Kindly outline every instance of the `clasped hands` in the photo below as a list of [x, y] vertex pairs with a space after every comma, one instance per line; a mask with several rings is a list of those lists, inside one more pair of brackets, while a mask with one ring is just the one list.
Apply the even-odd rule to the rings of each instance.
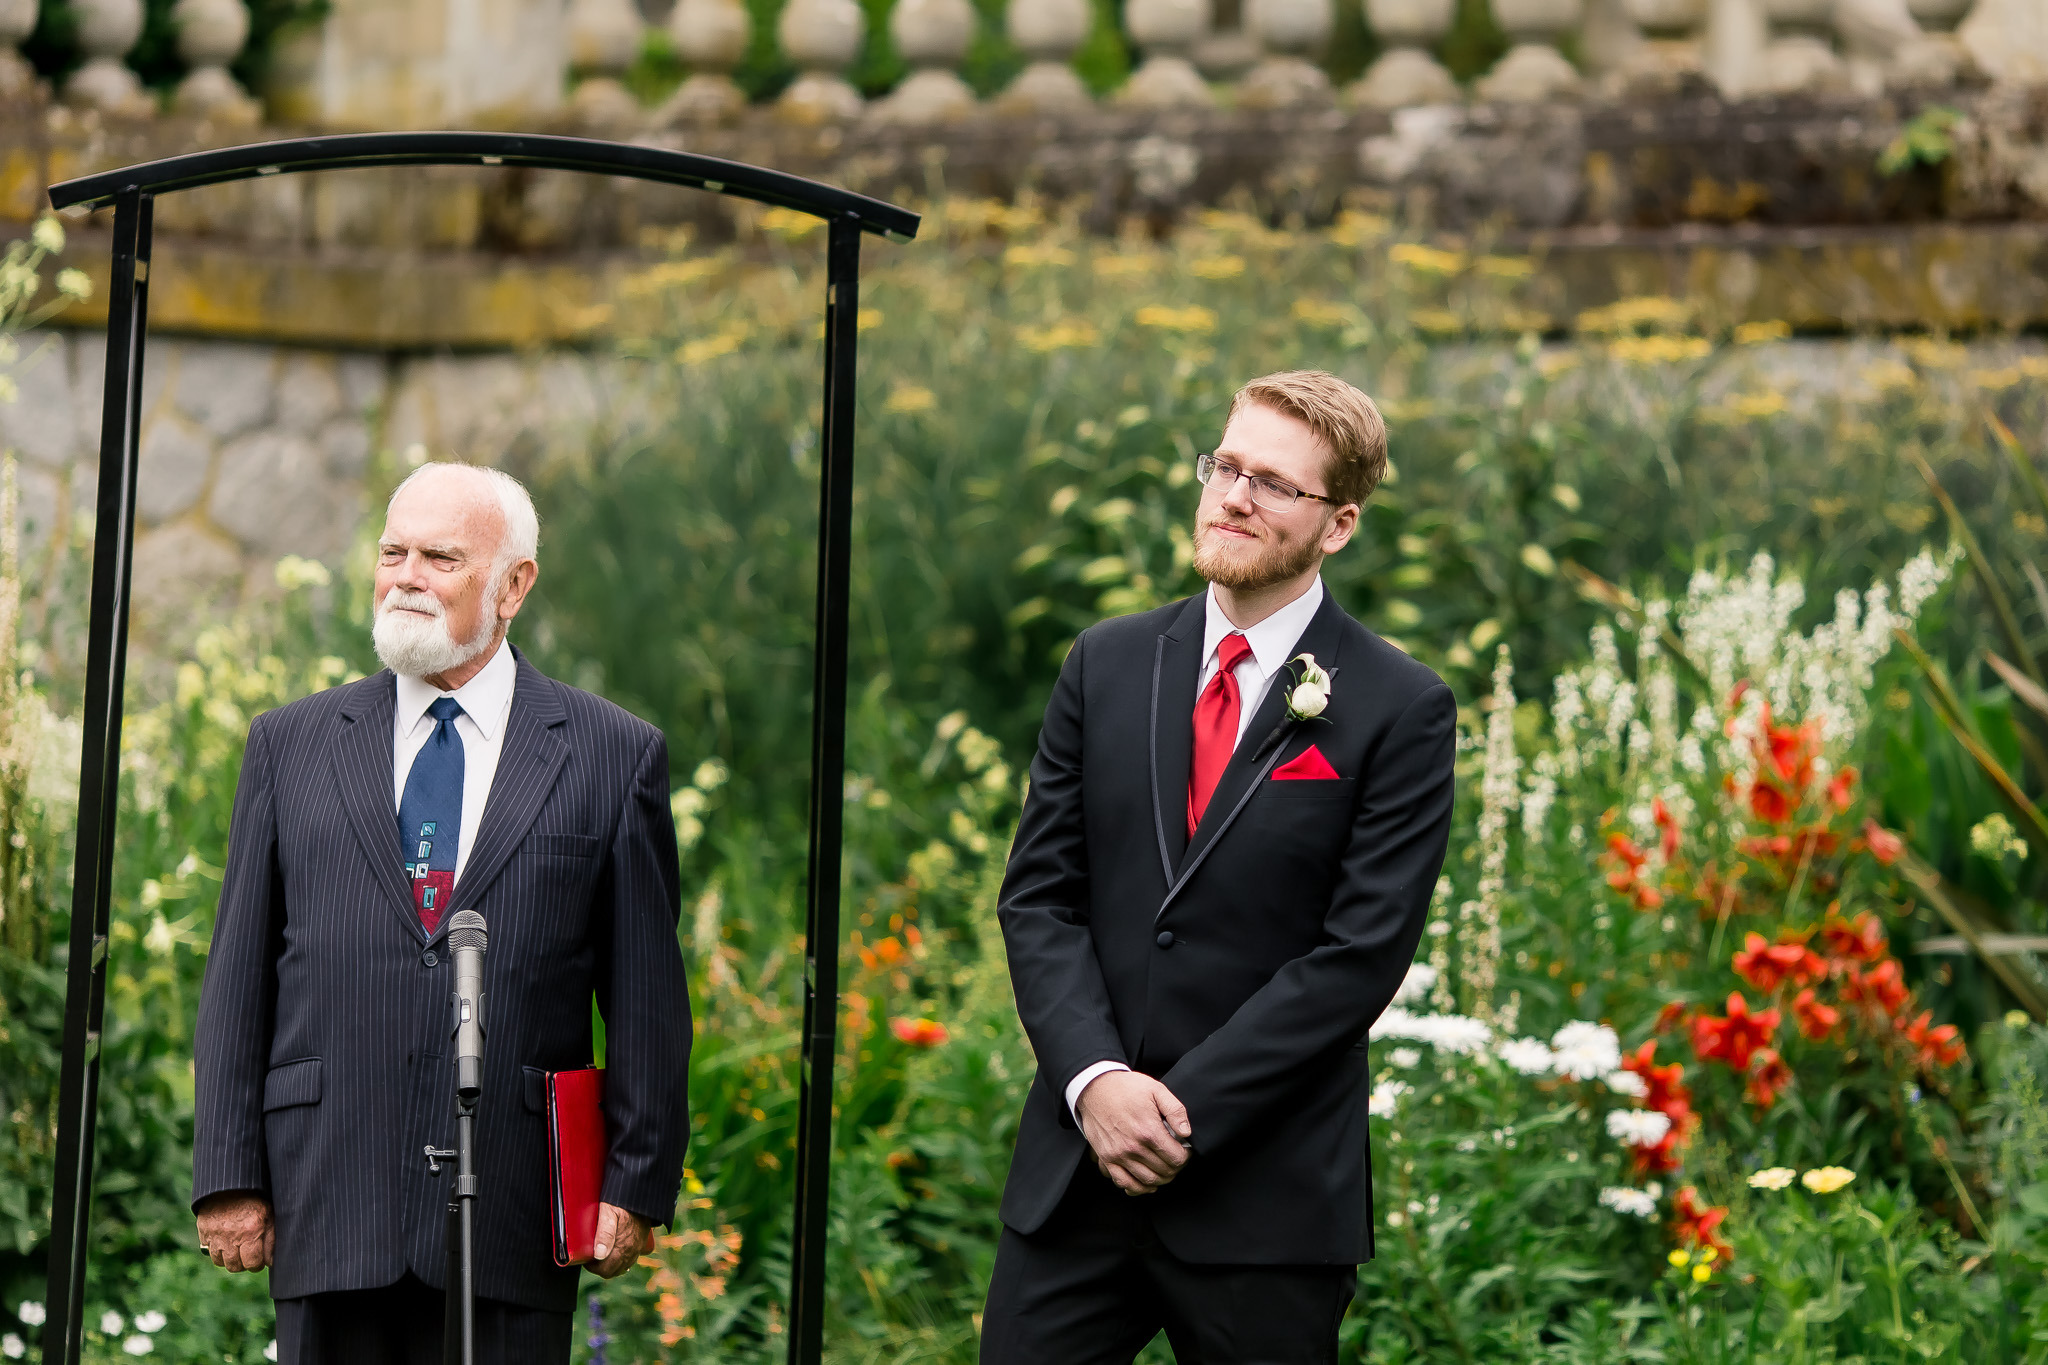
[[[263, 1196], [248, 1192], [223, 1192], [204, 1199], [196, 1209], [199, 1244], [215, 1265], [232, 1272], [261, 1270], [271, 1265], [275, 1232], [271, 1206]], [[633, 1213], [608, 1203], [600, 1203], [593, 1260], [584, 1264], [602, 1278], [615, 1278], [654, 1247], [650, 1226]]]
[[1133, 1071], [1109, 1071], [1095, 1078], [1084, 1088], [1076, 1103], [1077, 1117], [1099, 1170], [1127, 1195], [1137, 1196], [1155, 1192], [1175, 1178], [1193, 1153], [1191, 1125], [1184, 1105], [1156, 1078]]

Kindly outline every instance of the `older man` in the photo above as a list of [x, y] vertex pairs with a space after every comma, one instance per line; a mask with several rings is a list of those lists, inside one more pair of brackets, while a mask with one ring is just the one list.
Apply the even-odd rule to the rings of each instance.
[[478, 1360], [565, 1362], [578, 1270], [554, 1265], [543, 1109], [545, 1072], [592, 1061], [592, 998], [605, 1019], [609, 1148], [592, 1270], [616, 1276], [651, 1246], [650, 1228], [672, 1215], [687, 1141], [686, 1077], [692, 1027], [676, 933], [680, 891], [663, 734], [607, 702], [548, 678], [506, 643], [507, 630], [537, 579], [537, 518], [524, 488], [497, 470], [429, 463], [393, 493], [380, 543], [373, 642], [387, 670], [258, 717], [251, 730], [234, 809], [229, 856], [197, 1024], [194, 1201], [201, 1248], [228, 1271], [270, 1269], [283, 1362], [427, 1365], [441, 1361], [446, 1181], [428, 1173], [423, 1149], [453, 1146], [449, 919], [465, 907], [487, 918], [485, 1077], [476, 1135]]

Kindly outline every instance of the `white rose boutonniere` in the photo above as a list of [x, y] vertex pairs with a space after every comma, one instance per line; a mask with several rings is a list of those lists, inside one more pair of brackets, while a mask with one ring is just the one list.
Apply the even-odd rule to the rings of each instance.
[[1313, 720], [1321, 716], [1328, 706], [1332, 683], [1331, 674], [1319, 665], [1312, 654], [1302, 653], [1288, 664], [1294, 678], [1287, 695], [1287, 715], [1289, 719], [1299, 721]]

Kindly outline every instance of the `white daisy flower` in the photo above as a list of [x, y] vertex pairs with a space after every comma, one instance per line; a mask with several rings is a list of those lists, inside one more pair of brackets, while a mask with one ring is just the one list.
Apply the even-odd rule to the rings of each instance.
[[125, 1322], [121, 1315], [116, 1312], [109, 1310], [103, 1314], [99, 1324], [100, 1331], [107, 1336], [117, 1336], [124, 1330]]
[[46, 1310], [44, 1304], [38, 1301], [23, 1301], [17, 1308], [16, 1317], [25, 1325], [33, 1327], [43, 1325], [46, 1320]]
[[126, 1338], [121, 1346], [125, 1353], [132, 1356], [140, 1356], [150, 1354], [153, 1350], [153, 1340], [147, 1335], [137, 1333]]
[[1606, 1187], [1601, 1190], [1598, 1197], [1599, 1203], [1618, 1212], [1644, 1219], [1654, 1218], [1656, 1210], [1656, 1198], [1646, 1190], [1624, 1187]]
[[1394, 1003], [1404, 1005], [1419, 1003], [1424, 999], [1437, 980], [1438, 970], [1426, 963], [1418, 962], [1411, 964], [1394, 998]]
[[1670, 1131], [1671, 1121], [1667, 1115], [1655, 1110], [1615, 1110], [1606, 1115], [1606, 1128], [1610, 1136], [1626, 1144], [1641, 1147], [1652, 1147], [1663, 1141]]
[[1398, 1099], [1412, 1089], [1408, 1084], [1394, 1080], [1387, 1080], [1374, 1085], [1369, 1104], [1369, 1112], [1373, 1117], [1386, 1118], [1393, 1117]]
[[0, 1355], [8, 1359], [22, 1359], [26, 1352], [26, 1344], [20, 1336], [11, 1332], [0, 1336]]
[[1524, 1075], [1545, 1075], [1553, 1069], [1554, 1057], [1550, 1047], [1539, 1040], [1531, 1038], [1518, 1038], [1501, 1043], [1496, 1054], [1513, 1070]]
[[1647, 1094], [1648, 1088], [1642, 1077], [1634, 1072], [1617, 1070], [1603, 1077], [1606, 1086], [1615, 1093], [1634, 1098], [1641, 1098]]
[[140, 1332], [152, 1334], [161, 1330], [167, 1323], [167, 1316], [160, 1312], [151, 1310], [138, 1315], [134, 1321], [135, 1328]]
[[1576, 1080], [1590, 1080], [1619, 1069], [1621, 1054], [1618, 1036], [1612, 1028], [1596, 1023], [1576, 1021], [1563, 1026], [1553, 1037], [1552, 1046], [1556, 1055], [1554, 1064], [1558, 1073]]

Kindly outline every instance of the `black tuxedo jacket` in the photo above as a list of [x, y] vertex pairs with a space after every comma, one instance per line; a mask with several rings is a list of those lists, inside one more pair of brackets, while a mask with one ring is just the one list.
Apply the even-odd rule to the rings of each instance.
[[[1019, 1010], [1038, 1059], [1001, 1208], [1005, 1224], [1028, 1235], [1047, 1221], [1087, 1150], [1063, 1097], [1068, 1082], [1091, 1063], [1113, 1058], [1160, 1079], [1188, 1108], [1196, 1153], [1171, 1185], [1143, 1198], [1163, 1246], [1190, 1263], [1349, 1264], [1371, 1258], [1367, 1034], [1411, 965], [1446, 848], [1452, 804], [1455, 706], [1451, 690], [1429, 669], [1367, 631], [1327, 596], [1291, 654], [1310, 652], [1334, 677], [1329, 706], [1318, 721], [1287, 721], [1284, 674], [1267, 690], [1190, 841], [1185, 816], [1206, 601], [1201, 596], [1090, 628], [1072, 648], [1048, 706], [999, 906]], [[1315, 744], [1339, 775], [1335, 780], [1272, 780], [1272, 771]]]
[[404, 874], [393, 799], [393, 676], [385, 671], [261, 715], [252, 726], [235, 801], [228, 860], [195, 1033], [194, 1203], [217, 1191], [260, 1190], [272, 1201], [277, 1228], [270, 1290], [277, 1298], [388, 1285], [410, 1270], [432, 1286], [444, 1283], [444, 1217], [454, 1174], [428, 1175], [422, 1149], [454, 1146], [451, 1004], [454, 961], [444, 942], [453, 912], [474, 908], [487, 919], [484, 1088], [476, 1130], [478, 1294], [531, 1307], [569, 1311], [579, 1271], [553, 1265], [542, 1073], [592, 1061], [592, 996], [606, 1021], [608, 1160], [601, 1197], [659, 1225], [673, 1216], [687, 1139], [686, 1082], [692, 1027], [677, 933], [679, 880], [663, 734], [608, 702], [552, 680], [517, 655], [517, 677], [500, 758], [476, 840], [435, 936], [424, 937]]

